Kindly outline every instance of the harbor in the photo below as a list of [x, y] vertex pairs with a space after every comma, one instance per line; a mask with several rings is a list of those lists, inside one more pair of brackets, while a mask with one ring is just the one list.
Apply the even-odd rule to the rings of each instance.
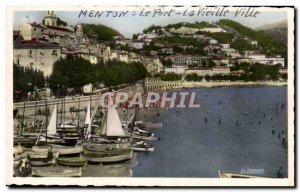
[[[196, 99], [200, 104], [200, 108], [151, 108], [135, 110], [120, 107], [116, 110], [121, 122], [137, 111], [135, 118], [135, 122], [141, 122], [145, 125], [150, 125], [154, 127], [142, 126], [146, 133], [150, 133], [161, 139], [153, 141], [141, 138], [136, 140], [154, 147], [152, 151], [135, 151], [130, 158], [120, 162], [86, 163], [80, 169], [80, 176], [85, 177], [199, 177], [219, 177], [219, 171], [228, 171], [232, 173], [242, 173], [264, 177], [277, 178], [278, 167], [282, 167], [283, 175], [287, 176], [287, 146], [281, 142], [287, 131], [287, 112], [286, 107], [286, 86], [256, 86], [254, 87], [226, 87], [204, 88], [184, 89], [189, 92], [195, 91], [197, 95]], [[38, 169], [44, 171], [54, 170], [75, 169], [71, 166], [65, 166], [57, 161], [49, 166], [38, 167]], [[61, 117], [66, 121], [72, 122], [77, 120], [71, 112], [67, 112]], [[88, 111], [82, 110], [78, 119], [83, 122]], [[260, 97], [263, 92], [268, 93], [269, 97]], [[31, 151], [31, 148], [22, 147], [24, 152]], [[75, 157], [85, 157], [83, 150], [80, 155]], [[34, 118], [39, 119], [45, 118], [40, 115]], [[34, 116], [24, 117], [28, 120]], [[82, 139], [82, 147], [86, 140]], [[60, 114], [56, 117], [58, 122]], [[104, 146], [108, 144], [98, 144]], [[153, 125], [161, 125], [156, 127]]]

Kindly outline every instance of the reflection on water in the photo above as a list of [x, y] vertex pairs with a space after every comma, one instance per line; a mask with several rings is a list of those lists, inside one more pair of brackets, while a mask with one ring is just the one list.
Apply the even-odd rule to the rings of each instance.
[[[287, 176], [287, 149], [282, 146], [282, 140], [278, 138], [278, 133], [283, 131], [287, 133], [287, 87], [258, 86], [260, 87], [241, 87], [207, 88], [188, 90], [197, 92], [197, 99], [200, 103], [200, 108], [194, 109], [170, 109], [162, 113], [155, 121], [163, 123], [163, 127], [159, 129], [152, 129], [152, 131], [163, 139], [152, 143], [155, 147], [155, 151], [150, 153], [139, 153], [137, 156], [138, 163], [133, 167], [133, 176], [140, 177], [218, 177], [218, 170], [238, 173], [248, 171], [252, 171], [266, 177], [276, 177], [276, 172], [279, 166], [283, 166], [284, 175]], [[284, 105], [284, 109], [280, 108]]]

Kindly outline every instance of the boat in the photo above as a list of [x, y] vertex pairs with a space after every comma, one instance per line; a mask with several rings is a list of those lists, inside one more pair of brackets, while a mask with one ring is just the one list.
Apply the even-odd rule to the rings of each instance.
[[154, 151], [154, 147], [153, 146], [143, 142], [141, 143], [138, 142], [133, 144], [133, 149], [134, 151], [143, 152], [147, 152]]
[[19, 145], [14, 147], [13, 149], [13, 153], [14, 155], [18, 154], [22, 154], [23, 152], [23, 150], [20, 144]]
[[89, 161], [87, 162], [94, 163], [112, 163], [126, 161], [132, 159], [133, 155], [133, 149], [130, 149], [130, 151], [126, 153], [122, 154], [109, 155], [97, 156], [85, 156], [85, 158]]
[[219, 171], [219, 177], [222, 178], [263, 178], [265, 177], [256, 176], [252, 175], [242, 174], [235, 173], [223, 171]]
[[[49, 152], [28, 152], [27, 154], [27, 158], [31, 161], [45, 161], [49, 160], [50, 154]], [[53, 152], [53, 153], [52, 157], [57, 158], [59, 154], [58, 152]]]
[[[131, 141], [129, 137], [125, 135], [124, 131], [121, 124], [119, 116], [115, 107], [112, 103], [109, 103], [107, 109], [106, 114], [104, 120], [105, 120], [104, 125], [101, 130], [101, 134], [97, 137], [89, 137], [94, 140], [83, 144], [84, 151], [84, 155], [89, 162], [116, 162], [124, 160], [132, 159], [132, 153], [133, 149], [131, 145]], [[86, 132], [87, 134], [91, 134], [92, 130], [91, 129], [92, 122], [96, 112], [98, 105], [94, 110]]]
[[159, 137], [155, 137], [155, 136], [151, 134], [147, 134], [136, 131], [132, 132], [134, 133], [125, 132], [126, 135], [128, 136], [132, 136], [133, 139], [141, 140], [145, 140], [152, 141], [161, 139]]
[[45, 161], [31, 161], [30, 164], [32, 167], [41, 167], [50, 166], [56, 164], [56, 163], [55, 159], [51, 159], [53, 160]]
[[[74, 155], [79, 154], [84, 151], [82, 146], [65, 146], [57, 145], [54, 145], [50, 146], [53, 152], [59, 152], [60, 155]], [[44, 152], [48, 152], [49, 146], [33, 146], [32, 149], [33, 152], [40, 152], [38, 153]]]
[[[36, 142], [38, 137], [34, 137], [20, 136], [14, 136], [13, 140], [13, 144], [16, 145], [20, 145], [24, 147], [29, 147], [29, 148], [35, 145]], [[38, 143], [38, 145], [43, 145], [46, 143], [44, 142], [40, 142], [42, 143]]]
[[45, 170], [43, 169], [33, 169], [32, 172], [32, 176], [39, 177], [80, 177], [82, 175], [82, 171], [81, 168], [75, 169], [66, 169], [60, 170], [62, 169], [56, 169], [50, 168]]
[[75, 167], [83, 167], [87, 166], [88, 160], [87, 162], [86, 158], [82, 157], [74, 157], [70, 158], [59, 158], [57, 159], [57, 163], [60, 165]]
[[84, 155], [93, 156], [110, 155], [115, 155], [119, 154], [128, 153], [132, 150], [132, 147], [117, 148], [117, 147], [112, 145], [108, 146], [105, 145], [107, 144], [97, 144], [99, 145], [88, 146], [84, 148]]

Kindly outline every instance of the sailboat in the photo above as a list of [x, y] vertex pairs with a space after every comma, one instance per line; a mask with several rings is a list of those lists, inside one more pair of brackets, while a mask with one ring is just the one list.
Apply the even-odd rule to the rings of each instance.
[[[96, 142], [91, 141], [83, 144], [84, 151], [84, 155], [89, 162], [96, 163], [105, 163], [118, 162], [128, 160], [132, 158], [133, 154], [133, 147], [132, 149], [130, 138], [126, 136], [123, 130], [120, 120], [119, 116], [116, 109], [111, 102], [107, 108], [105, 119], [105, 122], [100, 134], [100, 137], [106, 141], [104, 142], [100, 142], [104, 140], [99, 140]], [[91, 134], [91, 127], [92, 121], [96, 112], [94, 109], [87, 131], [88, 134]]]
[[[60, 145], [50, 145], [50, 148], [51, 146], [53, 152], [59, 152], [60, 155], [67, 155], [80, 154], [83, 150], [81, 146], [61, 146], [67, 144], [63, 136], [60, 136], [56, 134], [56, 122], [57, 110], [56, 106], [55, 106], [52, 113], [51, 118], [46, 131], [47, 132], [46, 136], [45, 134], [41, 134], [41, 138], [38, 138], [37, 144], [41, 139], [42, 141], [45, 140], [46, 142], [46, 144], [52, 143], [53, 144], [62, 144]], [[47, 146], [33, 146], [32, 149], [33, 152], [41, 153], [48, 152], [49, 148], [49, 146], [45, 145]]]

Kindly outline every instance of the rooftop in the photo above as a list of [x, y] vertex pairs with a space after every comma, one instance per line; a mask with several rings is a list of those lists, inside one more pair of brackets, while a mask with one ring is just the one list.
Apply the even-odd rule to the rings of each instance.
[[57, 45], [55, 45], [44, 42], [36, 41], [38, 40], [35, 39], [31, 40], [23, 40], [15, 42], [14, 47], [16, 49], [58, 49], [61, 48]]

